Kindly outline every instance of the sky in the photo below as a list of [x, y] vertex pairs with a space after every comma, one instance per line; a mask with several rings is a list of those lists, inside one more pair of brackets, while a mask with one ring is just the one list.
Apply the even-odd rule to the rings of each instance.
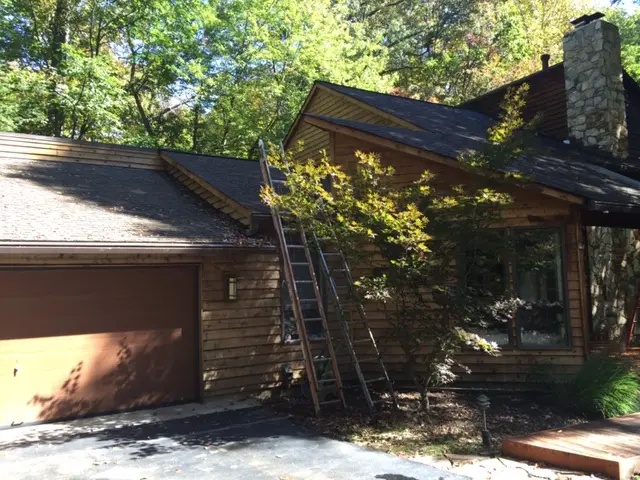
[[[629, 12], [634, 12], [639, 10], [640, 8], [634, 1], [635, 0], [622, 0], [619, 4]], [[596, 4], [597, 3], [601, 4], [603, 9], [610, 5], [610, 1], [608, 0], [597, 0]]]

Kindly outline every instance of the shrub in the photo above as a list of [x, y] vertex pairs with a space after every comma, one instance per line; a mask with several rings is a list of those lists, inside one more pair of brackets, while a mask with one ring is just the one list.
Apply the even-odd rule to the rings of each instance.
[[608, 418], [627, 414], [637, 411], [640, 405], [640, 377], [628, 364], [619, 358], [603, 356], [592, 356], [586, 360], [577, 372], [565, 381], [557, 383], [555, 387], [556, 399], [564, 406], [578, 413], [591, 417], [601, 417]]

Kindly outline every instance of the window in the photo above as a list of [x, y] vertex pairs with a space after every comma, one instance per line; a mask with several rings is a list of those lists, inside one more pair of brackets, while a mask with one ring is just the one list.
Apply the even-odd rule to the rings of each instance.
[[[510, 345], [510, 318], [495, 315], [495, 304], [504, 298], [508, 290], [508, 278], [507, 265], [504, 260], [504, 255], [489, 248], [485, 248], [481, 245], [476, 245], [466, 251], [464, 261], [464, 281], [467, 289], [467, 293], [476, 298], [480, 307], [471, 315], [473, 323], [466, 328], [472, 332], [480, 335], [487, 340], [501, 346]], [[496, 230], [496, 234], [502, 237], [505, 232]]]
[[[478, 298], [481, 307], [474, 314], [473, 323], [468, 329], [501, 346], [514, 345], [525, 347], [551, 347], [568, 345], [567, 325], [564, 290], [562, 235], [559, 229], [544, 228], [534, 229], [517, 229], [501, 230], [501, 235], [509, 235], [513, 247], [510, 254], [491, 252], [490, 248], [477, 247], [466, 251], [464, 259], [463, 279], [469, 292]], [[504, 302], [510, 293], [515, 297], [517, 307], [513, 316], [512, 302]], [[506, 308], [499, 308], [503, 301]]]
[[[297, 285], [298, 296], [301, 300], [303, 318], [308, 319], [312, 319], [305, 322], [307, 332], [309, 339], [322, 339], [324, 335], [324, 331], [320, 315], [315, 298], [313, 284], [309, 283], [303, 283], [311, 280], [309, 269], [307, 265], [293, 265], [295, 279], [300, 282]], [[281, 299], [281, 322], [282, 338], [285, 343], [295, 342], [299, 341], [299, 337], [292, 305], [290, 300], [288, 287], [283, 269], [281, 269], [280, 281]], [[292, 263], [306, 263], [306, 257], [303, 249], [288, 249]], [[319, 263], [317, 257], [314, 261], [314, 268], [317, 276], [321, 276]], [[322, 288], [322, 282], [319, 283], [323, 300], [323, 306], [326, 310], [326, 304], [324, 298], [324, 288]], [[312, 302], [305, 302], [304, 299], [312, 299]], [[288, 241], [292, 241], [288, 237]]]
[[523, 303], [517, 311], [516, 323], [520, 344], [524, 346], [563, 346], [568, 344], [564, 291], [562, 237], [559, 230], [555, 229], [518, 230], [515, 240], [514, 289], [517, 296]]

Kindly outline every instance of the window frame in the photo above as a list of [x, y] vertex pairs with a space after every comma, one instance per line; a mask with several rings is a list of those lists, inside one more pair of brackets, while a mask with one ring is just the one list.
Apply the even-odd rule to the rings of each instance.
[[[521, 321], [516, 313], [509, 322], [508, 333], [508, 344], [499, 345], [500, 350], [507, 351], [524, 350], [522, 351], [551, 350], [560, 350], [564, 351], [573, 349], [573, 341], [571, 333], [570, 313], [570, 306], [567, 275], [568, 271], [567, 265], [568, 253], [567, 237], [566, 233], [567, 223], [559, 224], [555, 223], [547, 225], [494, 227], [504, 230], [506, 235], [512, 235], [518, 231], [531, 230], [545, 230], [554, 231], [558, 234], [561, 245], [560, 254], [562, 281], [562, 291], [564, 306], [563, 318], [567, 338], [565, 343], [556, 345], [538, 345], [523, 343], [521, 332]], [[517, 258], [504, 254], [506, 279], [505, 294], [513, 298], [517, 296], [516, 279]], [[467, 347], [462, 349], [466, 351]]]

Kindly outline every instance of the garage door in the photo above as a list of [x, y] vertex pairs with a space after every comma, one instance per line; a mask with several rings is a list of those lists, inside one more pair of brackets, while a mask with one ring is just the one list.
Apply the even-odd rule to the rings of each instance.
[[105, 268], [0, 269], [0, 425], [55, 419], [150, 405], [191, 400], [197, 398], [197, 268], [189, 266], [177, 267]]

